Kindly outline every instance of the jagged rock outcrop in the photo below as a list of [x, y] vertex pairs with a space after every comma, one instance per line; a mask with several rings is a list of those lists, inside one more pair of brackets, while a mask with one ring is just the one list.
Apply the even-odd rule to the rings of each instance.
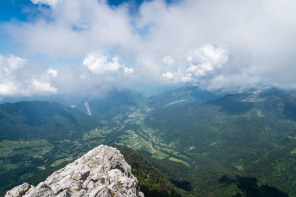
[[6, 193], [5, 197], [37, 197], [35, 196], [46, 197], [56, 196], [63, 197], [82, 197], [86, 196], [90, 197], [101, 196], [124, 196], [130, 197], [145, 196], [140, 191], [137, 183], [137, 179], [132, 175], [130, 166], [126, 162], [121, 153], [116, 149], [108, 146], [100, 145], [89, 152], [80, 158], [69, 164], [65, 167], [55, 172], [51, 175], [43, 182], [39, 183], [36, 187], [25, 183], [14, 188]]

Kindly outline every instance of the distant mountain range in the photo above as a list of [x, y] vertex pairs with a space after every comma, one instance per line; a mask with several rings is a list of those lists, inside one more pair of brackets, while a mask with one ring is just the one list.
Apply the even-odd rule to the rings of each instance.
[[[279, 196], [293, 196], [296, 192], [296, 172], [294, 168], [296, 164], [296, 91], [273, 88], [261, 91], [255, 90], [244, 92], [227, 94], [223, 91], [210, 92], [195, 86], [185, 86], [163, 92], [157, 95], [145, 97], [130, 90], [124, 90], [114, 89], [103, 97], [97, 98], [76, 98], [71, 102], [64, 102], [70, 98], [66, 98], [61, 104], [51, 101], [59, 98], [40, 101], [20, 101], [8, 99], [2, 101], [15, 101], [0, 104], [0, 148], [8, 147], [9, 151], [21, 149], [19, 144], [14, 149], [11, 144], [21, 143], [21, 140], [34, 140], [45, 139], [48, 147], [54, 147], [54, 151], [61, 151], [61, 155], [51, 151], [43, 153], [45, 159], [39, 161], [30, 155], [25, 157], [21, 160], [11, 153], [9, 157], [0, 156], [0, 164], [3, 163], [3, 169], [6, 174], [13, 171], [16, 175], [22, 174], [22, 183], [29, 172], [20, 171], [25, 162], [31, 161], [32, 173], [37, 173], [36, 166], [41, 169], [45, 168], [50, 172], [55, 164], [55, 159], [64, 161], [60, 165], [75, 158], [67, 154], [75, 155], [101, 143], [110, 145], [114, 143], [128, 146], [151, 158], [151, 165], [159, 169], [171, 183], [178, 187], [181, 194], [187, 196], [217, 196], [223, 192], [223, 196], [266, 196], [271, 192], [275, 192]], [[52, 163], [44, 164], [49, 159]], [[128, 161], [133, 162], [132, 156]], [[13, 186], [13, 179], [9, 182]], [[41, 149], [32, 145], [37, 150]], [[8, 142], [4, 140], [15, 140]], [[62, 147], [67, 143], [67, 147]]]
[[74, 95], [69, 95], [63, 96], [59, 95], [55, 96], [42, 96], [20, 97], [13, 98], [7, 97], [3, 98], [0, 102], [0, 104], [8, 103], [14, 103], [24, 101], [45, 101], [59, 103], [68, 107], [74, 108], [82, 112], [87, 115], [95, 117], [97, 119], [109, 119], [113, 117], [119, 113], [126, 111], [129, 107], [137, 105], [144, 101], [144, 96], [140, 94], [127, 89], [118, 89], [114, 88], [100, 96], [93, 97], [89, 97]]
[[61, 137], [65, 134], [67, 134], [71, 131], [83, 130], [87, 130], [97, 125], [97, 121], [93, 118], [86, 115], [79, 111], [65, 106], [57, 103], [45, 101], [25, 101], [21, 102], [0, 104], [0, 139], [11, 139], [30, 138], [57, 137]]
[[[163, 144], [168, 144], [180, 153], [178, 157], [174, 157], [189, 164], [189, 168], [184, 165], [184, 169], [190, 171], [182, 175], [183, 180], [188, 180], [196, 190], [201, 189], [199, 196], [218, 195], [224, 190], [225, 196], [235, 195], [240, 196], [265, 196], [272, 191], [276, 191], [275, 187], [262, 193], [257, 184], [257, 178], [259, 183], [275, 186], [293, 196], [296, 192], [296, 172], [294, 167], [296, 163], [295, 157], [296, 151], [296, 114], [295, 91], [274, 88], [263, 91], [229, 94], [222, 96], [201, 92], [196, 92], [195, 101], [192, 97], [192, 93], [186, 88], [168, 92], [165, 98], [170, 99], [162, 103], [158, 102], [162, 107], [145, 118], [145, 126], [156, 131], [154, 135], [163, 140]], [[243, 186], [235, 181], [225, 185], [217, 180], [225, 175], [234, 177], [238, 175], [256, 179], [256, 181]], [[288, 196], [278, 191], [278, 196]]]

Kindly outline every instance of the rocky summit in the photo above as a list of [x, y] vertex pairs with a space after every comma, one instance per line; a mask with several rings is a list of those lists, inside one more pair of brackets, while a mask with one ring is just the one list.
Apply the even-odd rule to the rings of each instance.
[[103, 196], [109, 196], [142, 197], [145, 195], [140, 190], [137, 184], [137, 179], [132, 175], [130, 166], [128, 165], [123, 156], [116, 148], [101, 145], [96, 147], [80, 158], [69, 164], [65, 167], [55, 172], [51, 175], [43, 182], [39, 183], [36, 187], [25, 183], [14, 188], [6, 193], [5, 197], [33, 197], [37, 196], [44, 197], [56, 196], [63, 197], [79, 197], [86, 196], [90, 197]]

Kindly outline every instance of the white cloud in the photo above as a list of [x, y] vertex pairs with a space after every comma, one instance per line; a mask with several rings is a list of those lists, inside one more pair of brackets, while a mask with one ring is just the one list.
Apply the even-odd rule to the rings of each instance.
[[8, 96], [17, 95], [18, 91], [18, 89], [14, 83], [9, 81], [4, 81], [6, 82], [1, 81], [0, 84], [0, 95], [4, 96]]
[[102, 74], [106, 72], [118, 72], [119, 68], [124, 67], [122, 66], [121, 66], [118, 60], [118, 57], [114, 57], [110, 60], [108, 60], [108, 57], [103, 55], [90, 54], [92, 55], [88, 55], [83, 61], [83, 65], [87, 66], [89, 70], [93, 73], [98, 74]]
[[13, 95], [18, 93], [19, 89], [18, 84], [15, 83], [15, 80], [17, 80], [15, 75], [18, 70], [22, 68], [27, 61], [26, 59], [23, 59], [12, 55], [8, 57], [7, 57], [0, 55], [0, 95]]
[[[126, 53], [132, 53], [136, 48], [140, 47], [140, 36], [136, 34], [134, 29], [131, 25], [131, 20], [127, 8], [123, 6], [115, 9], [110, 8], [104, 0], [78, 0], [48, 1], [34, 0], [38, 3], [43, 3], [55, 5], [50, 11], [42, 9], [40, 10], [45, 12], [33, 22], [24, 22], [20, 24], [8, 23], [3, 24], [0, 29], [8, 33], [14, 41], [26, 48], [25, 54], [44, 54], [51, 57], [58, 57], [83, 58], [84, 55], [94, 51], [110, 51], [115, 45], [118, 51], [123, 51]], [[23, 37], [18, 37], [21, 31]]]
[[41, 82], [37, 80], [33, 80], [32, 83], [34, 87], [33, 92], [36, 92], [40, 94], [45, 93], [49, 93], [54, 94], [52, 93], [57, 93], [57, 88], [51, 86], [51, 84], [47, 82]]
[[174, 78], [174, 74], [170, 72], [165, 72], [167, 73], [162, 74], [162, 76], [170, 80], [173, 80]]
[[37, 4], [44, 4], [54, 7], [55, 6], [62, 1], [64, 0], [31, 0], [32, 3]]
[[169, 72], [162, 74], [163, 77], [168, 79], [169, 80], [173, 82], [179, 83], [180, 82], [192, 82], [193, 80], [192, 76], [190, 75], [192, 74], [181, 73], [179, 70], [178, 72], [174, 72], [174, 73]]
[[[208, 62], [211, 66], [212, 67], [220, 67], [227, 62], [228, 58], [228, 55], [226, 51], [220, 48], [216, 47], [215, 47], [212, 45], [207, 45], [203, 47], [196, 51], [194, 51], [194, 55], [203, 62]], [[211, 70], [212, 70], [212, 68], [208, 69]], [[191, 62], [193, 61], [192, 59]]]
[[40, 94], [53, 94], [58, 92], [57, 88], [53, 87], [50, 82], [49, 75], [53, 77], [58, 73], [52, 69], [46, 70], [46, 68], [40, 68], [35, 65], [30, 65], [28, 61], [25, 59], [20, 58], [12, 55], [12, 56], [7, 57], [0, 55], [0, 96], [26, 96]]
[[163, 63], [168, 64], [166, 65], [171, 65], [175, 63], [175, 61], [172, 57], [168, 56], [167, 56], [163, 58]]
[[50, 68], [49, 68], [47, 72], [50, 76], [54, 78], [57, 77], [58, 73], [58, 71], [54, 69]]
[[[185, 0], [168, 7], [161, 1], [153, 1], [143, 4], [140, 11], [140, 17], [136, 19], [138, 28], [148, 28], [146, 37], [150, 40], [143, 46], [145, 53], [157, 58], [158, 56], [167, 57], [167, 54], [176, 61], [170, 65], [162, 58], [162, 65], [160, 61], [148, 66], [157, 68], [153, 70], [161, 72], [161, 76], [175, 82], [181, 81], [181, 76], [188, 77], [197, 82], [203, 82], [211, 86], [212, 80], [219, 76], [224, 75], [223, 86], [237, 86], [254, 85], [261, 82], [280, 85], [284, 87], [296, 87], [295, 77], [296, 67], [294, 66], [295, 56], [290, 52], [296, 50], [296, 37], [292, 35], [296, 33], [296, 23], [291, 19], [296, 17], [296, 13], [292, 10], [296, 5], [295, 1], [290, 0], [278, 1], [280, 0], [262, 1], [251, 0], [249, 1], [237, 0], [215, 1], [199, 0]], [[207, 47], [201, 47], [209, 43], [215, 44]], [[184, 56], [187, 56], [187, 66], [185, 66]], [[167, 76], [167, 72], [172, 73]], [[142, 60], [139, 58], [138, 63]]]
[[[228, 58], [228, 53], [224, 50], [220, 48], [216, 47], [212, 45], [207, 45], [199, 49], [189, 52], [183, 56], [179, 57], [178, 61], [179, 65], [176, 69], [174, 65], [175, 61], [169, 60], [172, 58], [164, 58], [164, 62], [168, 65], [167, 69], [170, 70], [165, 73], [161, 75], [164, 77], [173, 82], [195, 82], [202, 79], [200, 78], [207, 76], [206, 80], [209, 80], [209, 78], [213, 78], [219, 69], [227, 62]], [[169, 61], [171, 63], [166, 63]]]
[[191, 57], [190, 55], [187, 59], [189, 63], [189, 67], [187, 68], [187, 72], [191, 73], [197, 77], [199, 76], [203, 76], [217, 68], [221, 68], [223, 64], [225, 64], [226, 63], [228, 59], [228, 55], [226, 51], [220, 48], [216, 47], [212, 45], [207, 45], [197, 50], [193, 51], [193, 53]]
[[[185, 0], [168, 5], [162, 0], [145, 1], [140, 7], [138, 13], [131, 15], [126, 4], [118, 7], [107, 6], [106, 1], [88, 0], [32, 0], [33, 3], [50, 5], [52, 9], [46, 10], [34, 20], [17, 23], [4, 23], [0, 25], [0, 31], [9, 34], [11, 44], [16, 43], [17, 48], [26, 56], [30, 57], [41, 54], [49, 58], [76, 58], [84, 59], [83, 64], [91, 72], [90, 77], [85, 70], [81, 69], [72, 70], [68, 68], [59, 69], [58, 74], [52, 83], [66, 90], [66, 85], [71, 86], [70, 82], [77, 84], [72, 78], [84, 76], [84, 85], [100, 85], [104, 83], [92, 75], [100, 75], [109, 82], [118, 80], [127, 81], [124, 77], [118, 79], [118, 73], [122, 75], [133, 74], [135, 80], [141, 80], [148, 84], [154, 83], [181, 82], [203, 82], [211, 86], [219, 81], [224, 86], [245, 85], [263, 82], [280, 85], [284, 87], [296, 87], [295, 75], [296, 71], [295, 63], [296, 37], [295, 9], [296, 1], [292, 0], [272, 0], [268, 1], [246, 0]], [[92, 54], [93, 51], [102, 51], [102, 54], [115, 54], [133, 64], [129, 69], [124, 62], [104, 55]], [[62, 83], [62, 76], [66, 77], [70, 81]], [[224, 79], [217, 80], [222, 75]], [[86, 58], [84, 54], [90, 54]], [[64, 73], [67, 69], [70, 73]]]
[[0, 75], [1, 77], [8, 76], [13, 73], [13, 72], [19, 68], [23, 67], [23, 66], [27, 61], [28, 60], [24, 59], [11, 55], [10, 57], [5, 57], [1, 55], [0, 56]]
[[97, 74], [106, 74], [111, 73], [120, 74], [124, 73], [126, 75], [132, 74], [133, 73], [133, 69], [131, 68], [127, 68], [123, 63], [122, 65], [119, 61], [119, 57], [117, 56], [110, 58], [108, 56], [99, 54], [97, 53], [93, 53], [89, 55], [83, 60], [83, 65], [87, 67], [92, 73]]
[[133, 74], [134, 72], [133, 68], [130, 68], [124, 67], [124, 73], [126, 76], [129, 75]]

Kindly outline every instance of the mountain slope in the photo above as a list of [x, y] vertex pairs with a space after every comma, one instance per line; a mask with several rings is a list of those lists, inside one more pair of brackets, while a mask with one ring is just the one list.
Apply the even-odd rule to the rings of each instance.
[[[224, 96], [212, 94], [195, 87], [185, 87], [170, 91], [143, 100], [135, 98], [137, 102], [129, 104], [130, 98], [117, 104], [114, 111], [109, 108], [103, 114], [111, 112], [107, 117], [109, 121], [102, 121], [94, 128], [90, 130], [84, 130], [82, 118], [89, 120], [92, 124], [93, 117], [79, 112], [71, 108], [52, 107], [53, 111], [48, 109], [36, 116], [32, 115], [34, 111], [18, 110], [8, 107], [10, 113], [2, 113], [7, 125], [14, 125], [10, 122], [15, 117], [15, 124], [22, 130], [24, 125], [35, 130], [35, 132], [44, 139], [10, 141], [2, 140], [0, 162], [2, 171], [0, 178], [2, 192], [24, 181], [35, 183], [35, 174], [39, 180], [57, 167], [63, 167], [67, 162], [72, 161], [90, 149], [100, 144], [111, 144], [116, 143], [128, 146], [143, 153], [151, 158], [147, 160], [129, 149], [124, 148], [126, 157], [132, 165], [142, 187], [147, 189], [154, 195], [158, 192], [165, 194], [175, 194], [171, 183], [178, 187], [178, 191], [185, 196], [249, 196], [260, 194], [267, 196], [272, 192], [277, 196], [293, 196], [296, 192], [295, 161], [296, 149], [296, 107], [294, 99], [295, 91], [272, 90], [243, 93], [229, 94]], [[83, 129], [76, 132], [63, 131], [61, 125], [60, 137], [51, 138], [36, 129], [57, 128], [55, 123], [66, 122], [64, 129], [78, 124]], [[165, 177], [149, 175], [157, 167]], [[36, 111], [42, 111], [42, 107], [37, 107]], [[110, 99], [110, 103], [117, 101]], [[50, 125], [46, 120], [51, 120]], [[152, 180], [156, 181], [151, 185]], [[34, 122], [36, 117], [38, 121]]]
[[160, 109], [180, 104], [182, 104], [195, 101], [205, 102], [206, 101], [214, 100], [221, 97], [205, 90], [203, 90], [196, 86], [185, 86], [187, 87], [183, 87], [166, 91], [158, 95], [149, 97], [146, 101], [146, 102], [148, 106], [156, 109]]
[[264, 97], [260, 96], [256, 93], [239, 94], [227, 95], [222, 98], [205, 102], [194, 102], [181, 104], [162, 109], [145, 118], [145, 126], [154, 130], [157, 137], [163, 140], [163, 143], [170, 145], [172, 149], [178, 151], [183, 156], [176, 159], [186, 162], [191, 166], [188, 174], [184, 175], [193, 185], [198, 195], [217, 195], [222, 192], [232, 194], [246, 193], [233, 184], [229, 185], [225, 188], [218, 180], [224, 175], [228, 175], [233, 176], [237, 174], [246, 177], [257, 177], [259, 184], [266, 184], [276, 187], [292, 196], [296, 193], [296, 172], [294, 166], [296, 165], [295, 154], [295, 148], [296, 124], [294, 116], [296, 107], [290, 100], [276, 96], [269, 95]]
[[130, 107], [134, 107], [136, 106], [144, 100], [144, 96], [130, 90], [124, 89], [120, 90], [118, 89], [114, 89], [110, 91], [103, 97], [95, 98], [91, 98], [84, 101], [78, 104], [75, 108], [86, 114], [95, 118], [98, 119], [110, 120], [111, 119], [117, 115], [124, 112], [129, 111]]
[[0, 105], [0, 139], [38, 138], [45, 137], [61, 137], [67, 134], [68, 135], [71, 130], [75, 131], [89, 129], [98, 123], [92, 118], [76, 110], [56, 103], [44, 101], [31, 101], [29, 102], [6, 103]]
[[116, 116], [117, 114], [122, 113], [128, 111], [130, 107], [134, 107], [143, 102], [145, 98], [144, 96], [138, 93], [128, 89], [111, 88], [113, 89], [104, 90], [101, 94], [99, 89], [96, 96], [89, 96], [83, 95], [83, 96], [75, 94], [73, 95], [64, 95], [42, 96], [21, 97], [13, 98], [7, 97], [0, 100], [0, 104], [3, 104], [7, 102], [13, 103], [25, 101], [29, 102], [34, 101], [45, 101], [59, 103], [66, 106], [76, 109], [89, 116], [92, 116], [97, 119], [102, 119], [109, 120]]
[[137, 177], [139, 186], [140, 186], [142, 192], [144, 192], [145, 196], [148, 197], [177, 197], [181, 196], [180, 194], [174, 186], [174, 185], [169, 182], [163, 174], [156, 168], [153, 165], [148, 159], [135, 151], [125, 146], [120, 146], [116, 145], [115, 147], [120, 150], [120, 151], [124, 156], [127, 162], [131, 165], [132, 169], [132, 173]]

